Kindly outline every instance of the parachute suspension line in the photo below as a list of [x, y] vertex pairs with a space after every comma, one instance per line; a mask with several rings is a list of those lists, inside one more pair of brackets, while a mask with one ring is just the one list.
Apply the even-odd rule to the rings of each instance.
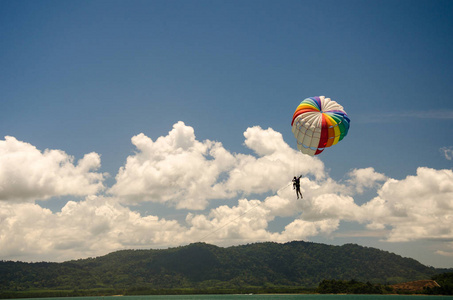
[[298, 173], [299, 169], [299, 159], [298, 161], [299, 155], [300, 154], [297, 150], [294, 155], [293, 164], [293, 177], [295, 177], [299, 175]]
[[201, 242], [208, 237], [218, 231], [235, 221], [241, 218], [249, 212], [256, 208], [262, 204], [261, 200], [260, 203], [252, 207], [241, 214], [235, 218], [233, 219], [221, 226], [207, 234], [200, 239], [199, 238], [199, 242]]
[[289, 183], [278, 190], [277, 190], [276, 194], [277, 194], [282, 191], [288, 187], [294, 182], [291, 181], [293, 180], [289, 181]]

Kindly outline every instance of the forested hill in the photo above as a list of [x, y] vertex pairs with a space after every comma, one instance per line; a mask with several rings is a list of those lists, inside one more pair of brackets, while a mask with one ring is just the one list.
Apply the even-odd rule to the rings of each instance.
[[237, 288], [255, 286], [286, 286], [315, 287], [324, 279], [338, 279], [387, 284], [430, 278], [441, 270], [425, 266], [414, 260], [376, 249], [350, 244], [335, 246], [308, 242], [296, 241], [283, 244], [267, 242], [224, 248], [202, 243], [162, 250], [127, 250], [119, 251], [100, 257], [60, 263], [29, 263], [0, 261], [0, 291], [44, 289], [82, 289], [105, 288], [128, 289], [136, 288], [159, 289], [190, 288]]

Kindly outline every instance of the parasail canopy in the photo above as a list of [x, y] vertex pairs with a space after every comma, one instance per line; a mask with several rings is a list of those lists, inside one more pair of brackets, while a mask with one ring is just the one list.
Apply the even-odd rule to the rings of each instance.
[[313, 97], [304, 99], [299, 105], [294, 113], [292, 120], [292, 131], [297, 141], [297, 147], [301, 152], [312, 156], [320, 154], [326, 148], [336, 144], [346, 136], [349, 130], [350, 120], [342, 106], [336, 102], [323, 96]]

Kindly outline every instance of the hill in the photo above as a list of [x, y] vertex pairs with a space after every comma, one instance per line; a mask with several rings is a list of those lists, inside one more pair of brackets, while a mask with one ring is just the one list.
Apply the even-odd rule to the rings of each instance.
[[111, 289], [126, 291], [140, 290], [179, 289], [220, 290], [231, 289], [238, 290], [249, 287], [282, 287], [315, 288], [323, 279], [346, 280], [354, 279], [358, 281], [385, 284], [393, 284], [430, 278], [442, 270], [424, 266], [415, 260], [377, 249], [351, 244], [336, 246], [299, 241], [281, 244], [271, 242], [243, 245], [224, 248], [202, 243], [161, 250], [124, 250], [111, 253], [105, 256], [58, 263], [31, 263], [4, 261], [0, 262], [0, 292], [36, 290], [66, 290]]

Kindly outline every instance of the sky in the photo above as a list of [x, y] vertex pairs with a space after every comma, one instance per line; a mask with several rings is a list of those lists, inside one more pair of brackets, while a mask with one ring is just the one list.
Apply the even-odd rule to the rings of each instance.
[[[337, 245], [352, 243], [392, 252], [433, 267], [453, 268], [453, 47], [453, 2], [440, 0], [312, 1], [230, 0], [69, 1], [0, 0], [0, 259], [19, 261], [62, 261], [99, 256], [122, 249], [164, 249], [202, 241], [223, 247], [270, 241], [281, 243], [298, 240]], [[314, 158], [298, 152], [291, 128], [292, 115], [303, 98], [323, 95], [341, 103], [351, 120], [349, 133], [342, 141]], [[302, 175], [301, 188], [304, 198], [298, 200], [289, 182], [294, 175]]]

